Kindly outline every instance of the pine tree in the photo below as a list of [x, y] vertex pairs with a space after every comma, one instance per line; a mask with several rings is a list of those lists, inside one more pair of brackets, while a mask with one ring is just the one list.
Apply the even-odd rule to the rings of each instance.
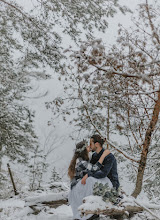
[[48, 182], [50, 189], [54, 191], [55, 192], [60, 192], [68, 190], [68, 189], [64, 183], [63, 185], [62, 178], [61, 179], [60, 174], [57, 172], [55, 167], [52, 169], [50, 181]]
[[[65, 58], [61, 44], [62, 41], [62, 37], [56, 30], [58, 24], [62, 31], [78, 42], [80, 38], [82, 30], [85, 30], [87, 37], [91, 37], [92, 33], [95, 28], [104, 31], [108, 24], [107, 20], [109, 16], [113, 16], [116, 12], [116, 10], [121, 10], [124, 14], [128, 9], [119, 5], [117, 0], [100, 1], [98, 5], [96, 1], [76, 1], [72, 2], [60, 1], [36, 1], [36, 14], [34, 9], [27, 13], [24, 9], [14, 2], [10, 1], [0, 0], [0, 32], [1, 36], [0, 45], [0, 125], [0, 136], [1, 140], [0, 147], [0, 167], [2, 162], [2, 157], [7, 156], [12, 160], [16, 160], [19, 162], [27, 162], [28, 151], [36, 146], [36, 137], [32, 123], [34, 115], [26, 105], [24, 105], [24, 94], [32, 88], [30, 82], [34, 76], [37, 79], [45, 79], [50, 77], [44, 73], [47, 65], [57, 72], [59, 71], [64, 72], [64, 63], [60, 62]], [[83, 27], [82, 29], [78, 27], [79, 26]], [[104, 8], [104, 2], [106, 6]]]
[[46, 160], [47, 156], [47, 155], [44, 154], [43, 150], [41, 150], [39, 145], [37, 145], [30, 159], [31, 159], [29, 164], [28, 166], [29, 170], [28, 171], [30, 178], [30, 190], [32, 190], [33, 191], [41, 188], [43, 183], [43, 174], [47, 172], [48, 164]]
[[55, 166], [52, 171], [50, 182], [51, 184], [57, 182], [61, 181], [61, 179], [58, 173], [57, 172]]
[[[0, 17], [0, 31], [1, 35], [0, 46], [0, 136], [1, 140], [0, 147], [0, 167], [2, 162], [2, 158], [6, 156], [12, 160], [16, 160], [21, 163], [26, 163], [28, 158], [28, 152], [36, 146], [37, 142], [33, 124], [34, 113], [23, 103], [25, 99], [24, 94], [32, 88], [30, 84], [31, 79], [35, 77], [38, 79], [45, 79], [47, 75], [38, 71], [42, 59], [46, 57], [46, 53], [45, 52], [40, 55], [40, 51], [38, 47], [39, 43], [42, 47], [42, 41], [46, 40], [48, 43], [49, 36], [45, 35], [42, 40], [42, 35], [44, 31], [47, 31], [48, 26], [41, 24], [37, 24], [38, 20], [30, 15], [24, 13], [23, 9], [16, 4], [12, 2], [0, 1], [1, 14]], [[34, 36], [36, 32], [37, 36]], [[38, 72], [34, 71], [37, 69]]]

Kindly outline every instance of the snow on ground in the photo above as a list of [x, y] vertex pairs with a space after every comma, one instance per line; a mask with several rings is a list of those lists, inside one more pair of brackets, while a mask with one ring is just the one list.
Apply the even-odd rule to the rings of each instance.
[[[67, 220], [72, 219], [72, 211], [70, 206], [68, 205], [62, 205], [55, 209], [56, 208], [51, 208], [45, 205], [40, 204], [40, 202], [45, 201], [51, 201], [59, 199], [62, 199], [62, 193], [51, 193], [51, 194], [39, 196], [31, 196], [27, 198], [18, 198], [18, 196], [5, 200], [0, 200], [0, 219], [3, 220], [37, 220], [35, 219], [42, 220], [50, 220], [48, 219], [56, 220], [61, 219], [61, 220], [65, 219]], [[36, 205], [37, 203], [36, 209], [38, 209], [43, 210], [37, 215], [32, 214], [33, 210], [29, 207], [30, 203], [34, 204], [34, 201]], [[27, 203], [25, 201], [26, 199]]]
[[25, 204], [25, 201], [23, 201], [20, 199], [10, 198], [12, 199], [5, 200], [1, 200], [0, 203], [0, 208], [17, 207], [22, 208], [23, 208]]
[[90, 195], [92, 196], [89, 196], [85, 198], [84, 197], [85, 203], [80, 206], [79, 209], [80, 210], [103, 210], [107, 207], [108, 208], [112, 208], [112, 204], [110, 203], [107, 204], [107, 203], [103, 201], [101, 196], [96, 196]]
[[[18, 207], [14, 206], [10, 207], [10, 202], [6, 200], [6, 205], [7, 203], [8, 202], [8, 205], [9, 206], [4, 208], [6, 209], [1, 212], [0, 213], [0, 219], [3, 220], [73, 220], [72, 215], [72, 211], [70, 206], [66, 205], [62, 205], [55, 209], [53, 208], [47, 208], [43, 210], [37, 215], [33, 215], [32, 213], [32, 209], [28, 208], [30, 207]], [[101, 220], [105, 219], [106, 220], [111, 218], [107, 217], [101, 217]], [[22, 206], [23, 206], [23, 201], [20, 202], [22, 202]]]
[[54, 198], [54, 202], [55, 201], [63, 199], [66, 199], [68, 195], [68, 192], [62, 192], [58, 193], [50, 193], [48, 196], [47, 194], [45, 195], [34, 197], [32, 197], [26, 198], [25, 202], [26, 200], [26, 205], [33, 205], [44, 201], [48, 202], [53, 201], [53, 197]]
[[[30, 192], [30, 195], [21, 195], [15, 196], [6, 200], [0, 200], [0, 219], [3, 220], [72, 220], [72, 211], [70, 206], [68, 205], [62, 205], [57, 208], [50, 208], [49, 206], [39, 203], [45, 200], [46, 201], [52, 201], [63, 198], [62, 197], [62, 193], [65, 193], [63, 192], [56, 193], [50, 192], [52, 193], [46, 192], [47, 193], [42, 192], [42, 195], [38, 195], [41, 193], [39, 192], [34, 192]], [[90, 196], [85, 198], [86, 203], [87, 206], [90, 210], [96, 207], [96, 208], [103, 209], [106, 207], [108, 207], [112, 206], [112, 204], [108, 204], [103, 201], [101, 197], [97, 196]], [[141, 220], [139, 219], [146, 220], [157, 220], [157, 218], [155, 218], [150, 214], [148, 212], [144, 212], [138, 214], [131, 218], [131, 220]], [[37, 215], [33, 214], [33, 210], [27, 205], [29, 205], [28, 201], [31, 201], [36, 204], [36, 209], [41, 210]], [[155, 206], [153, 207], [158, 209], [156, 210], [151, 210], [158, 216], [160, 216], [160, 206]], [[145, 204], [146, 201], [146, 205], [151, 206], [145, 198], [142, 199], [136, 200], [144, 204]], [[110, 220], [110, 218], [105, 216], [101, 216], [99, 220]], [[129, 197], [131, 198], [125, 198], [126, 202], [130, 203], [133, 202], [133, 198]], [[81, 207], [86, 208], [82, 204]]]
[[[33, 192], [29, 191], [27, 187], [24, 185], [21, 192], [16, 197], [12, 194], [12, 198], [8, 197], [0, 201], [0, 220], [73, 220], [71, 207], [67, 204], [63, 204], [57, 208], [50, 207], [46, 204], [42, 204], [43, 201], [48, 202], [66, 199], [69, 191], [69, 186], [67, 182], [55, 182], [50, 188], [48, 184], [44, 185], [42, 189]], [[100, 209], [103, 210], [107, 207], [110, 208], [113, 206], [111, 203], [105, 203], [100, 196], [89, 196], [85, 198], [86, 204], [82, 204], [79, 208], [86, 210]], [[160, 216], [160, 204], [153, 204], [153, 202], [148, 199], [144, 192], [142, 192], [139, 197], [135, 200], [142, 205], [142, 204], [147, 208], [155, 208], [151, 210], [155, 215]], [[152, 215], [145, 211], [145, 212], [137, 214], [130, 220], [156, 220], [159, 218], [154, 218]], [[129, 196], [124, 196], [125, 204], [130, 204], [134, 205], [134, 199]], [[41, 211], [35, 215], [33, 209], [28, 206], [35, 205], [36, 210]], [[110, 220], [111, 217], [101, 216], [100, 220]], [[129, 191], [133, 190], [131, 185], [128, 185]], [[11, 195], [9, 192], [8, 195]]]

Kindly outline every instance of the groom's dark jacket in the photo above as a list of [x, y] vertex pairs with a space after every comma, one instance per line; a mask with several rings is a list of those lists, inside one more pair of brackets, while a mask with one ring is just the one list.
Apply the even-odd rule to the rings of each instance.
[[[118, 189], [119, 185], [120, 185], [119, 183], [117, 169], [117, 163], [116, 159], [112, 153], [110, 153], [110, 154], [106, 156], [102, 164], [102, 165], [101, 169], [95, 172], [90, 171], [88, 172], [88, 176], [90, 176], [94, 177], [98, 179], [106, 177], [108, 177], [112, 183], [113, 187], [117, 189]], [[96, 151], [92, 156], [92, 158], [90, 162], [90, 163], [95, 164], [100, 158], [104, 151], [103, 147], [102, 149], [97, 155]]]

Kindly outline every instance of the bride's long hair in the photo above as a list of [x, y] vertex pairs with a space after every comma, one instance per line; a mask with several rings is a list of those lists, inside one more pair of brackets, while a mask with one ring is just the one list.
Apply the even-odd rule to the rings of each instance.
[[68, 171], [68, 175], [70, 178], [71, 179], [73, 178], [75, 174], [75, 170], [76, 162], [77, 158], [82, 158], [84, 160], [88, 161], [89, 159], [88, 151], [87, 150], [85, 146], [86, 146], [86, 142], [84, 141], [82, 141], [77, 144], [76, 145], [75, 153], [74, 154], [69, 166]]

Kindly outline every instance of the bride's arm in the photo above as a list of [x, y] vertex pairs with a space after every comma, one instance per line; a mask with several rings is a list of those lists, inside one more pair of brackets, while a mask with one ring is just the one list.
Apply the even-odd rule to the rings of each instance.
[[94, 163], [94, 165], [89, 163], [90, 167], [90, 169], [87, 169], [93, 172], [98, 171], [102, 166], [102, 164], [106, 156], [110, 154], [110, 151], [109, 150], [105, 150], [98, 161], [97, 161], [95, 165]]
[[104, 151], [98, 162], [101, 164], [103, 163], [105, 157], [109, 154], [110, 154], [110, 150], [107, 149], [105, 150]]

